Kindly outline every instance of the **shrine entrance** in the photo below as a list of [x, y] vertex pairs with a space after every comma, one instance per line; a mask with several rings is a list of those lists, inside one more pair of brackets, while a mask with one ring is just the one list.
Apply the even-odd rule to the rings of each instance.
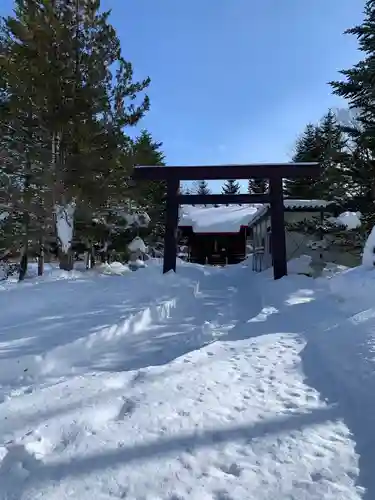
[[[254, 164], [244, 165], [190, 166], [135, 166], [133, 178], [141, 180], [153, 180], [166, 181], [167, 188], [165, 238], [163, 272], [176, 271], [178, 215], [180, 204], [188, 205], [211, 204], [252, 204], [257, 203], [264, 204], [269, 203], [271, 208], [272, 254], [274, 279], [280, 279], [287, 274], [286, 246], [284, 220], [283, 178], [291, 179], [305, 177], [313, 179], [319, 177], [319, 163], [309, 163]], [[206, 180], [247, 179], [253, 178], [269, 179], [269, 193], [259, 194], [239, 194], [229, 195], [225, 194], [191, 195], [180, 194], [180, 181]]]

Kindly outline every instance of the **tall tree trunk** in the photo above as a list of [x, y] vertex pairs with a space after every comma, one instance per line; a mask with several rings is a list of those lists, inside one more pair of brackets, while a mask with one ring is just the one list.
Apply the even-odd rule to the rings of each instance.
[[27, 209], [24, 214], [24, 229], [23, 244], [21, 252], [20, 262], [19, 275], [19, 281], [23, 281], [25, 277], [27, 272], [28, 262], [29, 238], [29, 231], [30, 215]]
[[30, 159], [27, 153], [26, 167], [27, 171], [26, 170], [24, 189], [24, 204], [23, 223], [24, 229], [23, 244], [21, 253], [19, 273], [19, 281], [23, 281], [26, 276], [28, 265], [29, 238], [30, 220], [30, 214], [29, 210], [30, 204], [30, 195], [31, 167]]
[[38, 276], [42, 276], [44, 272], [44, 240], [43, 235], [41, 235], [39, 241], [39, 247], [38, 266]]
[[66, 252], [60, 251], [59, 254], [59, 267], [61, 270], [70, 271], [74, 269], [73, 253], [71, 249], [70, 249]]
[[19, 274], [19, 281], [23, 281], [25, 279], [27, 271], [28, 265], [28, 233], [29, 227], [28, 223], [26, 224], [25, 225], [25, 229], [24, 244], [21, 253], [20, 263]]

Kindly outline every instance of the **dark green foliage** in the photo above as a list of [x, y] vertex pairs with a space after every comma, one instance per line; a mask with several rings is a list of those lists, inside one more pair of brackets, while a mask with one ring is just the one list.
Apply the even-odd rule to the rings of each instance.
[[249, 179], [248, 184], [248, 193], [251, 194], [260, 194], [267, 193], [268, 191], [268, 180], [264, 179]]
[[[315, 162], [320, 160], [320, 150], [319, 131], [317, 126], [309, 123], [302, 134], [297, 140], [292, 161], [297, 162]], [[299, 178], [295, 179], [286, 179], [284, 184], [285, 188], [285, 195], [289, 197], [301, 198], [302, 199], [315, 198], [316, 194], [315, 181], [310, 178]]]
[[342, 202], [350, 193], [350, 177], [349, 172], [351, 161], [350, 155], [346, 146], [347, 140], [344, 133], [333, 112], [330, 109], [318, 125], [308, 124], [303, 133], [297, 141], [293, 158], [293, 162], [319, 162], [321, 169], [321, 173], [319, 179], [306, 178], [286, 180], [284, 188], [286, 196], [303, 199], [323, 199]]
[[211, 193], [211, 192], [206, 181], [204, 180], [202, 180], [195, 183], [192, 190], [194, 194], [203, 195], [207, 195]]
[[18, 248], [30, 241], [33, 246], [43, 237], [54, 237], [53, 214], [56, 205], [65, 205], [74, 201], [80, 214], [77, 235], [92, 239], [91, 219], [99, 213], [107, 214], [110, 208], [133, 209], [143, 199], [160, 207], [163, 188], [159, 185], [150, 187], [143, 197], [128, 186], [126, 180], [130, 175], [137, 158], [148, 164], [160, 164], [164, 157], [159, 151], [160, 144], [152, 142], [151, 136], [145, 133], [134, 142], [126, 133], [126, 127], [136, 125], [149, 108], [148, 96], [139, 97], [151, 82], [148, 78], [138, 82], [134, 81], [132, 64], [122, 57], [119, 39], [109, 20], [109, 12], [100, 12], [100, 0], [35, 0], [31, 2], [15, 0], [15, 14], [2, 20], [0, 26], [0, 204], [5, 204], [10, 213], [7, 224], [1, 229], [2, 246], [9, 246], [4, 227], [12, 227], [13, 237], [11, 244]]
[[225, 194], [236, 194], [240, 193], [240, 184], [235, 180], [226, 180], [222, 187], [222, 193]]
[[351, 157], [350, 170], [351, 185], [353, 193], [350, 201], [352, 206], [354, 205], [362, 212], [365, 226], [369, 231], [373, 225], [375, 209], [375, 97], [375, 4], [374, 0], [369, 0], [365, 2], [364, 19], [361, 24], [347, 30], [346, 33], [356, 37], [361, 57], [360, 61], [351, 68], [340, 71], [342, 80], [330, 82], [335, 94], [346, 99], [351, 109], [355, 109], [356, 115], [356, 124], [344, 128], [349, 140]]
[[[141, 188], [139, 195], [139, 205], [147, 212], [151, 219], [150, 229], [151, 237], [154, 241], [162, 238], [164, 234], [165, 211], [166, 189], [166, 182], [151, 181], [144, 184]], [[136, 164], [141, 165], [161, 166], [165, 165], [165, 158], [164, 154], [161, 150], [162, 142], [155, 142], [149, 132], [144, 130], [139, 137], [135, 140], [134, 147], [134, 155]]]

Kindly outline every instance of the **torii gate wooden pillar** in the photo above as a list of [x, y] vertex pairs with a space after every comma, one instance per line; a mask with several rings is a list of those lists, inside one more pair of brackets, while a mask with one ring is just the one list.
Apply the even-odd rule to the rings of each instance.
[[[136, 166], [134, 173], [134, 179], [154, 180], [164, 180], [167, 185], [165, 240], [163, 272], [176, 271], [178, 214], [179, 204], [229, 204], [252, 203], [270, 203], [271, 207], [272, 255], [274, 274], [274, 279], [279, 279], [287, 274], [287, 263], [284, 218], [283, 178], [293, 179], [302, 177], [315, 178], [319, 177], [319, 163], [309, 163], [254, 164], [246, 165], [191, 166]], [[243, 194], [227, 195], [221, 194], [199, 195], [187, 195], [179, 194], [180, 180], [214, 180], [237, 179], [249, 179], [251, 178], [269, 179], [269, 192], [264, 194]]]

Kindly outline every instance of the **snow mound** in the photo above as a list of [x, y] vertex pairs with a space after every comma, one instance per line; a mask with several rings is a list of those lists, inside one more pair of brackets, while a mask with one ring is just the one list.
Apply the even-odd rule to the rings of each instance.
[[143, 268], [147, 267], [146, 263], [143, 260], [139, 259], [135, 259], [137, 260], [131, 261], [128, 264], [130, 268], [137, 268], [135, 269]]
[[329, 262], [327, 263], [326, 263], [324, 268], [322, 272], [322, 277], [326, 278], [330, 278], [347, 270], [350, 269], [349, 267], [335, 263]]
[[343, 300], [352, 301], [363, 304], [364, 307], [367, 304], [373, 304], [375, 293], [375, 270], [370, 271], [364, 266], [359, 266], [344, 271], [331, 277], [328, 282], [331, 292]]
[[104, 263], [99, 265], [94, 268], [94, 271], [100, 274], [109, 275], [122, 275], [126, 274], [131, 271], [130, 270], [128, 265], [125, 265], [119, 262], [113, 262], [109, 264], [108, 263]]
[[349, 230], [358, 229], [361, 225], [361, 213], [359, 212], [354, 212], [346, 211], [339, 215], [336, 219], [337, 223], [344, 226]]

